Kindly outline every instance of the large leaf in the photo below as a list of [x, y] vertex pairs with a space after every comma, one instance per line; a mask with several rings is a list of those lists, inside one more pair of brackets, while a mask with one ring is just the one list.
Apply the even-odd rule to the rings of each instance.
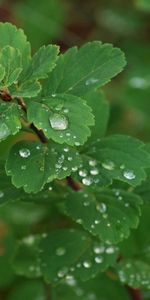
[[101, 274], [95, 278], [91, 280], [88, 280], [88, 282], [80, 282], [75, 278], [72, 276], [67, 276], [63, 283], [59, 285], [53, 289], [54, 296], [54, 300], [104, 300], [102, 299], [108, 300], [112, 299], [121, 300], [129, 300], [131, 299], [129, 294], [126, 288], [122, 286], [117, 282], [107, 277], [103, 274], [102, 276]]
[[4, 48], [6, 46], [10, 46], [19, 50], [22, 55], [22, 61], [24, 66], [26, 66], [30, 59], [30, 55], [31, 49], [30, 51], [30, 46], [29, 41], [28, 43], [26, 37], [24, 34], [23, 30], [15, 28], [17, 27], [9, 23], [0, 23], [0, 49]]
[[120, 190], [109, 190], [105, 189], [103, 190], [96, 190], [92, 193], [89, 193], [82, 191], [71, 193], [66, 197], [65, 206], [65, 213], [78, 223], [79, 223], [92, 234], [98, 236], [102, 240], [106, 242], [116, 243], [128, 237], [130, 232], [130, 228], [136, 228], [139, 222], [140, 208], [142, 202], [141, 198], [134, 194]]
[[8, 87], [14, 83], [15, 82], [16, 82], [22, 70], [22, 58], [19, 50], [9, 46], [5, 46], [0, 53], [0, 64], [4, 67], [5, 71], [5, 76], [1, 84], [0, 83], [0, 87]]
[[17, 84], [10, 87], [10, 92], [13, 97], [22, 97], [29, 98], [37, 96], [41, 90], [41, 84], [37, 81], [33, 81], [29, 82], [25, 82], [20, 85], [17, 85]]
[[113, 48], [111, 44], [103, 44], [97, 41], [87, 43], [78, 50], [75, 47], [68, 50], [65, 54], [60, 56], [56, 67], [50, 75], [45, 85], [44, 90], [44, 95], [50, 95], [56, 93], [71, 93], [79, 96], [84, 94], [107, 83], [110, 79], [122, 71], [122, 70], [125, 65], [125, 61], [124, 54], [117, 48]]
[[41, 79], [43, 79], [48, 76], [47, 75], [55, 66], [56, 61], [59, 50], [59, 49], [57, 46], [53, 45], [49, 45], [46, 47], [44, 46], [39, 49], [35, 54], [30, 62], [29, 66], [27, 67], [22, 75], [21, 80], [22, 81], [26, 82], [27, 81], [31, 81]]
[[84, 281], [95, 276], [99, 272], [103, 271], [107, 268], [114, 263], [117, 257], [118, 249], [115, 247], [111, 246], [111, 249], [114, 251], [109, 252], [110, 246], [102, 243], [96, 241], [92, 241], [87, 234], [81, 231], [72, 229], [61, 229], [51, 233], [41, 241], [39, 248], [39, 253], [40, 263], [43, 275], [46, 281], [56, 283], [61, 280], [69, 274], [79, 278]]
[[10, 135], [14, 135], [20, 130], [21, 126], [21, 119], [22, 113], [17, 104], [13, 102], [9, 103], [7, 103], [3, 101], [0, 100], [0, 141], [5, 139]]
[[95, 142], [93, 145], [86, 149], [85, 153], [85, 157], [83, 157], [84, 162], [79, 174], [82, 181], [86, 186], [86, 177], [90, 183], [89, 185], [95, 182], [101, 186], [105, 186], [111, 183], [113, 179], [124, 181], [133, 186], [136, 186], [140, 184], [143, 179], [144, 181], [146, 177], [146, 173], [144, 169], [150, 167], [150, 155], [146, 152], [144, 144], [140, 141], [134, 138], [128, 136], [118, 135], [112, 135]]
[[12, 183], [18, 188], [23, 187], [26, 192], [37, 192], [42, 189], [46, 182], [49, 182], [56, 178], [61, 179], [67, 176], [78, 167], [81, 162], [80, 156], [78, 154], [74, 149], [53, 143], [46, 145], [40, 143], [35, 141], [31, 142], [25, 141], [24, 142], [20, 142], [14, 145], [11, 150], [6, 164], [6, 169], [7, 175], [12, 175]]
[[38, 246], [40, 239], [40, 238], [37, 234], [37, 236], [30, 235], [22, 239], [18, 244], [16, 248], [16, 251], [13, 260], [13, 266], [14, 272], [18, 275], [22, 275], [27, 277], [30, 278], [40, 277], [41, 275], [41, 270], [39, 265], [38, 256]]
[[86, 141], [88, 136], [90, 135], [90, 131], [89, 126], [94, 125], [94, 118], [91, 112], [91, 108], [88, 106], [84, 100], [75, 96], [69, 95], [57, 95], [57, 97], [52, 98], [48, 98], [42, 99], [42, 103], [37, 102], [35, 101], [31, 101], [27, 103], [28, 111], [28, 120], [34, 123], [37, 128], [43, 130], [47, 138], [50, 138], [57, 142], [61, 144], [64, 143], [68, 144], [72, 146], [74, 145], [78, 146], [82, 144]]

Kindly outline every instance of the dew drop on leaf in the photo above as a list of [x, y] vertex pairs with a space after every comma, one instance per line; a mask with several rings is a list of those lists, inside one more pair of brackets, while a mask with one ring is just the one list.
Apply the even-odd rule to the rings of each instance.
[[90, 268], [91, 266], [91, 262], [89, 261], [85, 261], [84, 260], [83, 265], [85, 268]]
[[123, 175], [126, 179], [131, 180], [135, 179], [136, 176], [132, 170], [124, 170]]
[[3, 124], [0, 124], [0, 140], [4, 139], [10, 135], [11, 133], [10, 129], [8, 127], [5, 123], [1, 123]]
[[92, 179], [88, 177], [86, 177], [82, 179], [82, 183], [87, 186], [90, 186], [92, 183]]
[[115, 166], [114, 162], [107, 160], [106, 161], [102, 163], [102, 167], [107, 170], [111, 170], [110, 171], [114, 170]]
[[98, 264], [103, 262], [103, 257], [99, 256], [96, 256], [95, 258], [95, 262], [98, 263]]
[[66, 253], [66, 249], [64, 247], [60, 247], [56, 249], [56, 255], [58, 256], [62, 256]]
[[53, 114], [49, 119], [50, 124], [53, 129], [58, 130], [66, 130], [68, 127], [68, 121], [66, 117], [62, 115], [58, 114]]
[[19, 152], [20, 156], [24, 158], [28, 158], [30, 155], [30, 150], [26, 148], [22, 148], [24, 149], [20, 149]]
[[96, 205], [97, 210], [101, 212], [101, 213], [105, 213], [107, 209], [107, 208], [106, 204], [102, 202], [102, 203], [97, 204], [97, 207]]
[[89, 165], [94, 167], [94, 166], [98, 165], [97, 164], [96, 160], [90, 160], [89, 163]]
[[98, 83], [98, 79], [96, 78], [90, 78], [86, 80], [85, 85], [87, 86], [95, 84], [97, 81]]
[[94, 176], [99, 174], [99, 170], [96, 168], [90, 170], [90, 174]]
[[1, 199], [4, 195], [4, 194], [1, 190], [0, 192], [0, 197]]

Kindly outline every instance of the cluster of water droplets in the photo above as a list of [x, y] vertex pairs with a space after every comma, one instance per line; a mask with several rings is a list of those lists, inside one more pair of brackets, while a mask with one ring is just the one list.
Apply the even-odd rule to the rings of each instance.
[[97, 161], [93, 159], [89, 160], [88, 163], [89, 165], [87, 169], [85, 167], [84, 169], [81, 163], [79, 171], [78, 173], [81, 178], [82, 183], [86, 186], [90, 186], [93, 183], [98, 183], [99, 181], [99, 170], [97, 165]]

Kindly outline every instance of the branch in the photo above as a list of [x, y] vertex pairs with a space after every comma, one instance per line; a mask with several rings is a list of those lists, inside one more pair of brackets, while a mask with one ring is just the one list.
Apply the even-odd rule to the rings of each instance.
[[130, 295], [132, 300], [142, 300], [143, 298], [141, 294], [141, 291], [139, 289], [135, 289], [128, 286], [127, 287], [128, 292]]

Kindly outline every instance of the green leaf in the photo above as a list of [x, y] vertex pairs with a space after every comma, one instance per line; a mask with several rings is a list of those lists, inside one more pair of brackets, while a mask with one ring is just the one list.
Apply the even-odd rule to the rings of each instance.
[[37, 96], [41, 90], [41, 86], [39, 82], [33, 81], [35, 82], [26, 82], [20, 85], [14, 85], [10, 87], [10, 92], [13, 97], [22, 97], [29, 98]]
[[0, 100], [0, 141], [5, 139], [10, 135], [14, 135], [20, 130], [21, 126], [21, 121], [22, 113], [17, 104], [12, 102], [11, 103], [7, 103], [3, 101]]
[[138, 222], [139, 224], [140, 207], [142, 203], [142, 199], [136, 195], [131, 193], [120, 190], [113, 190], [103, 189], [101, 190], [96, 190], [92, 193], [87, 193], [83, 191], [76, 192], [68, 194], [66, 198], [65, 205], [65, 213], [69, 216], [78, 223], [79, 223], [92, 234], [98, 236], [102, 241], [107, 242], [116, 243], [128, 237], [130, 233], [130, 228], [137, 228]]
[[1, 184], [0, 191], [0, 205], [3, 204], [4, 204], [9, 201], [15, 201], [19, 200], [22, 194], [22, 191], [15, 188], [11, 183], [10, 178], [7, 177], [5, 173], [4, 169], [0, 164], [0, 180]]
[[81, 231], [72, 229], [61, 229], [51, 233], [46, 237], [41, 242], [39, 246], [39, 256], [41, 263], [41, 269], [44, 277], [47, 282], [57, 283], [69, 274], [72, 274], [75, 278], [77, 277], [84, 281], [95, 276], [99, 272], [103, 271], [115, 262], [119, 250], [115, 247], [111, 248], [114, 250], [110, 253], [108, 253], [109, 246], [99, 242], [93, 241], [89, 238], [87, 234]]
[[15, 287], [16, 288], [12, 290], [7, 299], [8, 300], [20, 300], [20, 299], [24, 300], [28, 299], [33, 300], [37, 299], [42, 300], [46, 300], [46, 292], [44, 286], [42, 282], [38, 280], [30, 281], [24, 281]]
[[135, 288], [146, 288], [150, 289], [150, 265], [142, 261], [138, 260], [135, 259], [135, 260], [126, 259], [119, 263], [117, 268], [118, 274], [120, 280], [123, 284], [127, 284], [132, 287]]
[[57, 97], [52, 98], [48, 98], [42, 99], [41, 103], [35, 101], [31, 101], [27, 103], [28, 110], [27, 115], [29, 121], [34, 123], [34, 124], [38, 129], [42, 129], [47, 138], [51, 138], [56, 142], [61, 144], [65, 143], [72, 146], [74, 145], [78, 146], [82, 144], [86, 141], [88, 136], [90, 135], [90, 131], [89, 126], [94, 125], [94, 121], [93, 116], [91, 112], [91, 107], [87, 106], [86, 102], [82, 99], [72, 95], [57, 95]]
[[38, 246], [40, 239], [40, 237], [38, 236], [34, 236], [30, 235], [22, 239], [23, 240], [19, 242], [17, 248], [16, 246], [16, 251], [13, 260], [13, 267], [15, 274], [20, 275], [27, 276], [25, 277], [31, 278], [40, 277], [41, 275], [41, 270], [39, 265], [38, 256]]
[[46, 145], [35, 141], [31, 142], [25, 141], [24, 142], [20, 142], [14, 145], [10, 151], [9, 157], [6, 163], [6, 169], [7, 175], [12, 175], [12, 183], [18, 188], [23, 187], [26, 192], [37, 192], [41, 190], [47, 182], [54, 180], [55, 178], [62, 179], [69, 175], [74, 169], [78, 167], [81, 162], [79, 154], [74, 149], [53, 143]]
[[0, 53], [0, 64], [4, 67], [5, 71], [5, 77], [4, 77], [2, 82], [0, 85], [0, 87], [8, 87], [14, 83], [18, 78], [22, 70], [22, 58], [19, 50], [9, 46], [5, 46]]
[[136, 0], [136, 4], [138, 8], [144, 11], [149, 12], [150, 12], [150, 4], [149, 0]]
[[42, 79], [46, 78], [48, 73], [55, 67], [58, 53], [59, 53], [59, 49], [58, 46], [52, 45], [47, 45], [49, 46], [44, 46], [39, 49], [35, 54], [27, 67], [21, 77], [21, 82], [33, 81], [34, 80]]
[[30, 59], [31, 53], [30, 45], [26, 38], [22, 29], [17, 29], [16, 26], [13, 25], [9, 23], [0, 23], [0, 50], [6, 46], [10, 46], [19, 50], [22, 55], [22, 60], [23, 66], [26, 66], [28, 63]]
[[[91, 176], [92, 172], [91, 167], [92, 160], [95, 160], [94, 169], [96, 168], [97, 172], [97, 177], [99, 185], [103, 186], [107, 185], [111, 183], [113, 179], [124, 181], [132, 186], [136, 186], [140, 184], [143, 179], [144, 181], [146, 177], [146, 173], [144, 169], [150, 167], [150, 157], [144, 148], [145, 146], [142, 142], [137, 139], [128, 136], [118, 135], [112, 135], [94, 143], [92, 147], [86, 152], [85, 163], [85, 168], [88, 174], [86, 175], [92, 177], [91, 182], [92, 184], [92, 180], [96, 179], [96, 176]], [[84, 164], [81, 169], [84, 170]]]
[[79, 96], [83, 95], [90, 91], [99, 87], [107, 83], [111, 78], [115, 76], [120, 72], [121, 72], [126, 63], [123, 52], [119, 49], [114, 47], [110, 44], [103, 44], [98, 41], [94, 42], [90, 42], [84, 45], [78, 50], [75, 47], [68, 50], [65, 54], [60, 56], [56, 67], [50, 75], [44, 87], [44, 96], [48, 96], [54, 93], [70, 93]]
[[108, 300], [113, 299], [120, 300], [131, 300], [131, 298], [126, 288], [122, 286], [117, 282], [109, 278], [104, 274], [102, 276], [100, 273], [100, 275], [93, 279], [86, 282], [82, 282], [78, 281], [72, 276], [68, 276], [64, 282], [53, 289], [54, 296], [54, 300], [94, 300], [99, 299], [99, 300], [103, 299]]

